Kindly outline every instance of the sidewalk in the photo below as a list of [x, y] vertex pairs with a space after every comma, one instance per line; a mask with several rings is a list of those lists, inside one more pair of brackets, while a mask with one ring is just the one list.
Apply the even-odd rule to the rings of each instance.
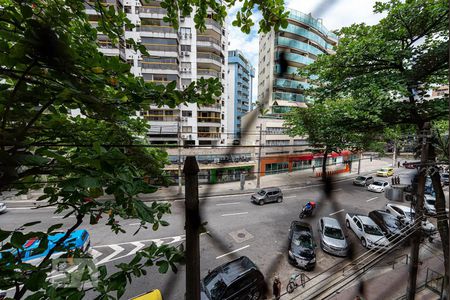
[[[311, 169], [307, 169], [288, 173], [284, 173], [262, 176], [260, 179], [260, 187], [279, 187], [281, 188], [298, 187], [316, 184], [321, 184], [321, 177], [315, 177]], [[246, 180], [244, 190], [241, 190], [239, 181], [213, 184], [199, 184], [199, 196], [201, 197], [240, 194], [248, 194], [253, 193], [257, 190], [256, 185], [256, 179]], [[184, 199], [184, 194], [178, 195], [178, 186], [161, 187], [156, 193], [141, 196], [142, 199], [147, 201], [162, 200], [179, 200]], [[365, 174], [370, 173], [384, 167], [389, 166], [392, 161], [392, 158], [381, 158], [379, 159], [373, 159], [371, 163], [369, 159], [363, 160], [360, 171], [361, 174]], [[357, 177], [358, 163], [354, 161], [352, 168], [352, 172], [336, 175], [336, 178]], [[315, 172], [319, 171], [317, 167]]]

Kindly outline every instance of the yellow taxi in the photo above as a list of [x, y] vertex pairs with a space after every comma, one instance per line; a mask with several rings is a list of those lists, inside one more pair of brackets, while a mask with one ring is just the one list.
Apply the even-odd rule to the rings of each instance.
[[376, 175], [380, 177], [388, 177], [393, 175], [394, 173], [394, 169], [390, 167], [385, 167], [387, 168], [383, 168], [377, 171]]
[[156, 289], [156, 290], [151, 291], [151, 292], [140, 295], [129, 300], [163, 300], [162, 295], [160, 291]]

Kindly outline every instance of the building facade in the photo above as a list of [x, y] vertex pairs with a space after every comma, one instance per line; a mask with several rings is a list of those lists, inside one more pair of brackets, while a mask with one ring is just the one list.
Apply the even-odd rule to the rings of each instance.
[[[134, 75], [143, 77], [146, 82], [152, 82], [159, 85], [166, 85], [175, 80], [177, 89], [184, 89], [199, 78], [217, 78], [226, 86], [228, 59], [228, 34], [225, 27], [213, 20], [212, 10], [206, 17], [206, 29], [203, 33], [196, 30], [192, 15], [180, 19], [178, 31], [162, 19], [167, 15], [166, 9], [162, 8], [157, 0], [146, 1], [136, 0], [103, 0], [106, 6], [114, 5], [117, 10], [125, 12], [128, 18], [136, 27], [126, 29], [123, 41], [130, 38], [145, 46], [150, 55], [144, 55], [131, 49], [127, 49], [121, 39], [120, 45], [112, 45], [107, 38], [99, 34], [99, 41], [100, 51], [108, 55], [118, 55], [132, 66], [131, 71]], [[217, 98], [213, 105], [199, 107], [195, 104], [182, 105], [176, 108], [151, 106], [147, 109], [137, 113], [143, 118], [147, 120], [151, 126], [148, 139], [151, 144], [213, 145], [225, 144], [226, 120], [225, 102], [227, 98], [227, 92], [225, 88], [221, 97]], [[92, 25], [95, 26], [98, 19], [96, 12], [87, 5], [87, 12]]]
[[[289, 10], [288, 27], [260, 35], [259, 48], [258, 99], [257, 108], [246, 114], [242, 119], [242, 126], [244, 133], [241, 140], [243, 145], [261, 145], [261, 175], [291, 171], [321, 166], [323, 156], [318, 149], [311, 148], [306, 137], [292, 137], [288, 135], [284, 126], [283, 114], [295, 107], [305, 107], [308, 100], [304, 92], [309, 86], [308, 80], [299, 75], [298, 70], [316, 60], [319, 55], [328, 54], [333, 54], [333, 47], [337, 45], [338, 39], [336, 35], [324, 27], [321, 20], [294, 10]], [[340, 153], [332, 153], [327, 163], [332, 165], [330, 169], [343, 169], [347, 167], [345, 162], [352, 158], [352, 154], [347, 151]], [[283, 65], [283, 75], [281, 69]]]
[[239, 142], [241, 135], [241, 119], [244, 114], [250, 111], [251, 107], [253, 79], [255, 75], [255, 69], [241, 51], [237, 50], [232, 50], [228, 52], [228, 76], [227, 89], [228, 99], [226, 107], [227, 123], [228, 132], [227, 133], [227, 144], [235, 143], [235, 144]]

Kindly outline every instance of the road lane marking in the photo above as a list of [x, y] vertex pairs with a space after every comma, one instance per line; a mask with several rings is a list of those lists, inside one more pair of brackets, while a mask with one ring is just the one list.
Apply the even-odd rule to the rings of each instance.
[[332, 190], [332, 192], [335, 192], [342, 191], [342, 188], [340, 188]]
[[340, 210], [330, 214], [328, 215], [331, 216], [337, 214], [344, 211], [346, 209], [342, 209]]
[[376, 199], [378, 199], [378, 197], [374, 197], [365, 201], [368, 202], [372, 201]]
[[220, 215], [223, 217], [230, 216], [241, 215], [248, 214], [248, 212], [242, 212], [238, 213], [233, 213]]
[[115, 251], [109, 255], [101, 260], [96, 264], [101, 264], [109, 261], [123, 251], [125, 249], [117, 245], [111, 245], [110, 248], [111, 248]]
[[66, 217], [62, 216], [53, 216], [52, 218], [56, 219], [71, 218], [75, 218], [75, 216], [74, 215], [70, 215]]
[[285, 196], [284, 199], [294, 198], [298, 196], [293, 195], [295, 196]]
[[216, 257], [216, 259], [219, 259], [226, 256], [237, 252], [247, 248], [251, 246], [249, 245], [245, 245], [247, 246], [244, 246], [235, 250], [232, 251]]
[[233, 205], [239, 204], [242, 202], [231, 202], [227, 203], [224, 203], [216, 204], [216, 206], [220, 206]]
[[133, 223], [127, 224], [130, 226], [137, 226], [142, 224], [139, 222], [137, 223]]

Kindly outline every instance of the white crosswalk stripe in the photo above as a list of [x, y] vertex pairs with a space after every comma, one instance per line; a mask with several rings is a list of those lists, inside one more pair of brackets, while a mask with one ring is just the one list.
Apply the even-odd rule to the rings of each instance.
[[113, 258], [119, 254], [123, 251], [126, 250], [120, 246], [116, 245], [110, 245], [109, 247], [113, 249], [115, 251], [109, 255], [98, 262], [97, 264], [101, 264], [109, 261]]

